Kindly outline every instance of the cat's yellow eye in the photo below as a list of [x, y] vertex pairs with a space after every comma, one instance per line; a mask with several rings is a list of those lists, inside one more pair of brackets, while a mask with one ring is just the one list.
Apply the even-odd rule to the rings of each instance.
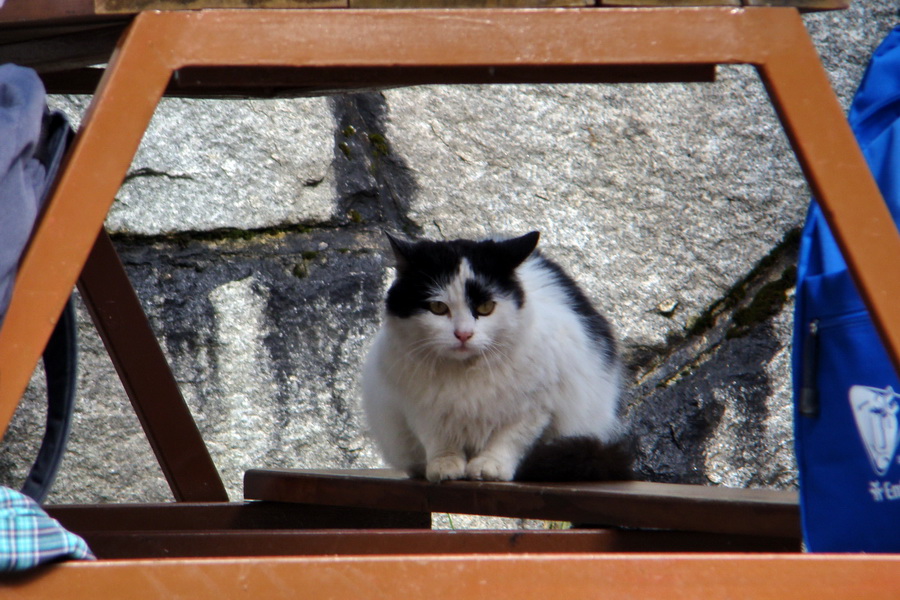
[[428, 303], [428, 308], [433, 314], [441, 316], [449, 313], [449, 307], [445, 303], [437, 301], [433, 301]]
[[496, 302], [492, 301], [487, 301], [476, 307], [476, 313], [480, 316], [487, 316], [491, 314], [494, 310], [496, 306]]

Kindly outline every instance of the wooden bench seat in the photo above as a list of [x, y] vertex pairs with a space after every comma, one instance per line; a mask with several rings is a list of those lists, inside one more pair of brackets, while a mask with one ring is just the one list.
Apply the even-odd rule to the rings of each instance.
[[[84, 537], [98, 557], [103, 559], [346, 554], [430, 554], [547, 552], [556, 553], [639, 552], [798, 552], [801, 544], [797, 494], [791, 491], [753, 490], [641, 482], [567, 483], [472, 482], [464, 481], [433, 484], [386, 469], [327, 470], [252, 470], [245, 473], [245, 502], [87, 505], [48, 507], [48, 512], [70, 530]], [[548, 531], [431, 531], [432, 513], [461, 513], [574, 522], [579, 528]]]
[[[640, 482], [575, 483], [455, 482], [436, 484], [410, 479], [389, 469], [360, 470], [250, 470], [245, 475], [246, 502], [88, 505], [48, 507], [48, 512], [70, 530], [84, 537], [97, 556], [104, 559], [300, 555], [443, 554], [478, 553], [716, 552], [799, 552], [800, 534], [797, 494], [789, 491], [751, 490]], [[522, 531], [431, 531], [432, 514], [445, 512], [576, 522], [578, 529]]]
[[721, 487], [642, 482], [562, 483], [477, 482], [457, 481], [438, 484], [408, 478], [399, 472], [387, 469], [327, 470], [250, 470], [245, 475], [245, 498], [250, 499], [317, 505], [386, 509], [411, 512], [454, 513], [567, 521], [588, 525], [777, 537], [799, 541], [800, 528], [797, 493], [792, 491], [732, 489]]
[[646, 529], [594, 528], [541, 530], [502, 529], [492, 530], [430, 530], [431, 514], [410, 512], [291, 503], [251, 501], [246, 503], [211, 504], [175, 503], [146, 505], [62, 506], [48, 507], [48, 512], [68, 529], [83, 537], [97, 557], [104, 560], [162, 558], [275, 556], [551, 553], [620, 553], [673, 552], [783, 553], [798, 552], [800, 545], [799, 536], [786, 537]]

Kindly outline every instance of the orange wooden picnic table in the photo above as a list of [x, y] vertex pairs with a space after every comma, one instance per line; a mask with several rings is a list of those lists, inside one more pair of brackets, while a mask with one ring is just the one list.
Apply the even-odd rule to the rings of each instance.
[[[757, 68], [811, 187], [821, 205], [895, 364], [900, 366], [899, 238], [802, 22], [799, 9], [842, 8], [830, 0], [803, 0], [799, 3], [725, 0], [692, 7], [682, 0], [616, 0], [597, 4], [567, 0], [443, 2], [436, 0], [230, 0], [72, 0], [64, 2], [8, 0], [0, 11], [0, 59], [36, 67], [51, 92], [89, 92], [94, 97], [23, 261], [0, 337], [0, 434], [5, 431], [66, 300], [78, 284], [178, 502], [163, 506], [56, 507], [52, 514], [109, 550], [99, 563], [56, 566], [6, 587], [11, 597], [160, 597], [325, 596], [427, 594], [434, 597], [527, 595], [713, 597], [890, 597], [900, 581], [897, 557], [816, 557], [799, 555], [621, 555], [615, 552], [634, 549], [799, 550], [795, 495], [775, 492], [755, 500], [636, 487], [615, 491], [614, 484], [566, 489], [537, 485], [461, 482], [437, 487], [374, 474], [250, 472], [247, 479], [249, 503], [228, 503], [221, 481], [102, 224], [160, 99], [163, 95], [216, 96], [306, 95], [375, 87], [444, 83], [712, 81], [718, 64], [749, 64]], [[604, 529], [542, 536], [429, 532], [421, 516], [433, 510], [527, 512], [553, 501], [553, 518], [572, 514]], [[732, 520], [778, 515], [780, 525], [772, 531], [728, 531], [702, 514], [737, 507]], [[654, 524], [627, 521], [629, 502], [655, 507], [664, 529], [684, 536], [653, 535]], [[537, 554], [510, 556], [521, 538]], [[386, 554], [365, 559], [346, 556], [370, 553], [376, 547]], [[324, 547], [340, 557], [309, 558]], [[679, 531], [679, 509], [692, 521]], [[260, 559], [266, 553], [307, 557]], [[379, 497], [359, 493], [377, 488]]]

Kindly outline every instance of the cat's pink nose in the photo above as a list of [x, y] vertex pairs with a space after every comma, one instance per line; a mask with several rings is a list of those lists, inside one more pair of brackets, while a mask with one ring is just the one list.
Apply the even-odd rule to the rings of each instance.
[[456, 338], [461, 342], [464, 343], [473, 337], [474, 332], [468, 331], [462, 331], [456, 330], [454, 333]]

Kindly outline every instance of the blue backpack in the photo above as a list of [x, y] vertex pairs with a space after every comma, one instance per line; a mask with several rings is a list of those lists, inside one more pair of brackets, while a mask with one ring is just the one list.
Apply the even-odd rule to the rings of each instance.
[[[900, 467], [898, 463], [900, 383], [818, 205], [812, 201], [801, 240], [795, 312], [793, 363], [796, 449], [800, 480], [801, 511], [806, 549], [816, 552], [900, 552]], [[848, 119], [895, 222], [900, 222], [900, 26], [892, 31], [875, 52], [852, 103]]]
[[[0, 326], [3, 322], [11, 296], [21, 256], [27, 246], [34, 225], [74, 135], [64, 114], [47, 111], [44, 86], [35, 71], [10, 64], [2, 64], [0, 68]], [[22, 492], [40, 503], [45, 499], [52, 485], [65, 449], [75, 398], [77, 355], [77, 337], [74, 306], [70, 298], [43, 353], [48, 402], [44, 437], [36, 459], [22, 487]]]

